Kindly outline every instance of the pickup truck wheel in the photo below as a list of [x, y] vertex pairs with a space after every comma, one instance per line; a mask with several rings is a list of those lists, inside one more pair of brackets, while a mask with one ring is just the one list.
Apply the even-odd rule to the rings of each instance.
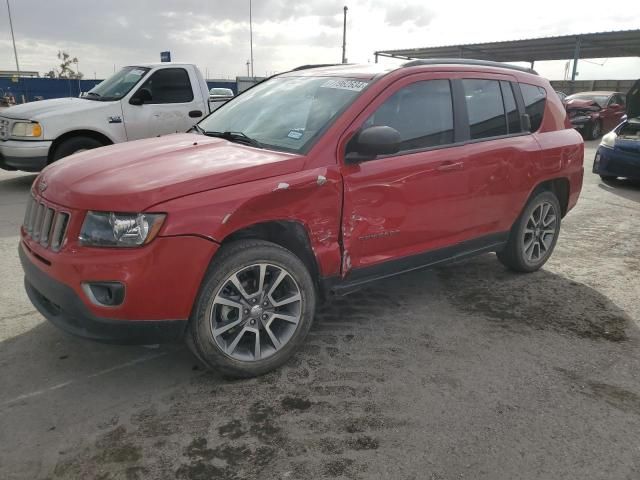
[[561, 211], [558, 199], [555, 194], [549, 191], [543, 191], [532, 197], [511, 230], [507, 244], [504, 249], [497, 254], [500, 261], [510, 269], [520, 272], [532, 272], [541, 268], [548, 259], [553, 251], [559, 235], [561, 219]]
[[191, 335], [187, 342], [195, 355], [209, 367], [232, 377], [251, 377], [264, 374], [282, 365], [303, 342], [311, 326], [315, 309], [316, 297], [315, 287], [309, 272], [302, 261], [288, 250], [276, 244], [260, 240], [241, 240], [223, 247], [214, 260], [205, 277], [193, 311], [187, 335]]
[[56, 161], [60, 159], [81, 151], [87, 150], [104, 146], [102, 142], [93, 138], [84, 136], [78, 136], [69, 138], [61, 142], [55, 149], [52, 161]]

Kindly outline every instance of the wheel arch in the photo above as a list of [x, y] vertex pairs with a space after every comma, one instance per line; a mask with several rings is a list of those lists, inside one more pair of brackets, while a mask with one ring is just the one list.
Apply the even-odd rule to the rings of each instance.
[[75, 137], [87, 137], [92, 138], [102, 143], [103, 146], [110, 145], [114, 143], [109, 137], [104, 134], [94, 130], [84, 129], [67, 131], [56, 138], [49, 149], [48, 156], [48, 163], [51, 163], [54, 157], [56, 150], [60, 144], [69, 139]]
[[564, 217], [568, 211], [568, 207], [570, 190], [570, 183], [568, 178], [564, 177], [557, 178], [546, 180], [538, 184], [532, 191], [527, 200], [528, 201], [537, 194], [543, 191], [549, 191], [555, 194], [560, 204], [562, 217]]
[[241, 228], [227, 235], [221, 242], [222, 248], [226, 244], [243, 239], [258, 239], [268, 241], [274, 243], [283, 247], [290, 251], [302, 261], [308, 269], [313, 280], [317, 288], [320, 275], [320, 271], [314, 250], [313, 250], [309, 234], [306, 228], [301, 222], [294, 220], [272, 220], [249, 225]]

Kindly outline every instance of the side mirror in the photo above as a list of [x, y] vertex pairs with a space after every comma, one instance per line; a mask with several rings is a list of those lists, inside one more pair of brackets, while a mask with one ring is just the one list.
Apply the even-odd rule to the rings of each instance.
[[526, 132], [531, 132], [531, 123], [530, 116], [527, 114], [522, 114], [521, 116], [521, 120], [522, 130]]
[[348, 163], [356, 163], [362, 161], [375, 159], [378, 155], [387, 155], [397, 153], [400, 149], [401, 140], [400, 133], [392, 127], [386, 126], [374, 126], [363, 129], [350, 140], [347, 154], [345, 158]]
[[153, 99], [150, 91], [145, 88], [141, 88], [131, 97], [129, 103], [133, 105], [139, 106], [149, 102]]

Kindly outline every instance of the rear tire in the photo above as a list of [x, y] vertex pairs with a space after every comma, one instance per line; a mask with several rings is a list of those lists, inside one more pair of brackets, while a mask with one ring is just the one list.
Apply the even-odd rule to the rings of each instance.
[[205, 276], [193, 310], [187, 334], [191, 336], [186, 343], [197, 357], [210, 368], [229, 376], [245, 378], [261, 375], [277, 368], [287, 361], [303, 342], [312, 324], [316, 301], [316, 295], [314, 283], [308, 270], [302, 261], [290, 251], [276, 244], [260, 240], [241, 240], [222, 247]]
[[52, 161], [56, 161], [60, 159], [81, 151], [88, 150], [104, 146], [102, 142], [93, 138], [84, 136], [75, 136], [67, 139], [61, 142], [56, 148], [53, 155]]
[[553, 251], [559, 235], [561, 219], [561, 210], [559, 202], [555, 194], [549, 191], [542, 191], [531, 198], [511, 230], [507, 244], [503, 250], [497, 253], [498, 259], [506, 266], [514, 271], [527, 273], [535, 271], [544, 265]]

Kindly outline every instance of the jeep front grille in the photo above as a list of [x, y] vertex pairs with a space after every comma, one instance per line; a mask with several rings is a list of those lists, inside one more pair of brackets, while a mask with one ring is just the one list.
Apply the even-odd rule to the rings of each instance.
[[35, 241], [40, 243], [44, 247], [57, 252], [62, 247], [65, 237], [70, 217], [69, 213], [57, 210], [54, 206], [49, 205], [42, 200], [30, 196], [26, 210], [23, 225], [27, 235]]

